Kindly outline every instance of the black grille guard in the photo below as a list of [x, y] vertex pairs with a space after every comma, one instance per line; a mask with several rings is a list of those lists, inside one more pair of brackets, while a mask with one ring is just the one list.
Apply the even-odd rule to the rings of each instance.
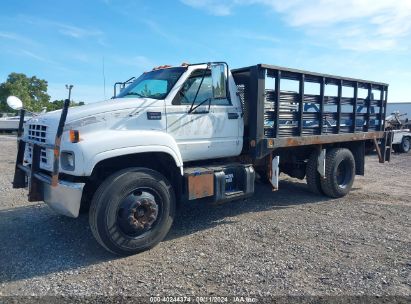
[[[67, 116], [68, 109], [71, 101], [67, 98], [64, 103], [59, 122], [55, 139], [54, 145], [22, 140], [25, 111], [23, 108], [20, 112], [20, 116], [19, 127], [17, 135], [18, 149], [15, 167], [15, 172], [13, 182], [13, 188], [25, 188], [27, 185], [29, 189], [28, 198], [29, 202], [39, 201], [43, 201], [44, 197], [43, 196], [42, 181], [38, 178], [40, 171], [40, 162], [41, 148], [53, 148], [53, 166], [51, 178], [51, 186], [55, 188], [58, 184], [59, 173], [60, 151], [61, 139]], [[30, 170], [23, 166], [24, 152], [27, 144], [31, 144], [33, 149], [32, 156], [31, 166]]]

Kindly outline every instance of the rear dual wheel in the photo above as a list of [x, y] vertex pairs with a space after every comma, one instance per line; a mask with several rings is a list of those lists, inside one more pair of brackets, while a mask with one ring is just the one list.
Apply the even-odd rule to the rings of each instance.
[[321, 178], [320, 174], [317, 169], [318, 167], [318, 158], [319, 154], [320, 154], [318, 150], [314, 150], [316, 151], [312, 152], [308, 160], [306, 168], [306, 178], [308, 187], [311, 192], [317, 194], [324, 194], [321, 187]]
[[307, 163], [306, 172], [307, 183], [311, 191], [318, 194], [322, 193], [330, 197], [335, 198], [343, 197], [351, 191], [355, 176], [355, 160], [350, 150], [345, 148], [335, 148], [328, 151], [327, 150], [325, 164], [325, 175], [323, 179], [317, 171], [318, 155], [319, 152], [316, 151], [312, 153]]

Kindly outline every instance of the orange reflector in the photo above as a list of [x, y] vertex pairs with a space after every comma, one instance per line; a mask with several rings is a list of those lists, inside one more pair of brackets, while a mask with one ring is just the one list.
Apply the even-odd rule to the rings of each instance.
[[268, 142], [268, 147], [270, 148], [274, 147], [274, 141], [271, 139], [269, 139]]
[[78, 130], [70, 130], [69, 133], [70, 142], [75, 143], [79, 142], [80, 141], [79, 132]]

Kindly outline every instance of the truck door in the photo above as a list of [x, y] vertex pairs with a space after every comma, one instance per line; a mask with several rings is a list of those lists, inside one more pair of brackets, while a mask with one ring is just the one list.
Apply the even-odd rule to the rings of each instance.
[[[239, 140], [240, 133], [241, 113], [241, 109], [232, 105], [228, 99], [213, 99], [211, 74], [210, 70], [198, 69], [192, 72], [183, 85], [170, 104], [167, 105], [167, 131], [176, 141], [180, 149], [183, 161], [187, 161], [234, 156], [240, 154], [243, 142]], [[195, 98], [194, 107], [198, 106], [195, 110], [189, 113]], [[197, 98], [195, 97], [198, 90]]]

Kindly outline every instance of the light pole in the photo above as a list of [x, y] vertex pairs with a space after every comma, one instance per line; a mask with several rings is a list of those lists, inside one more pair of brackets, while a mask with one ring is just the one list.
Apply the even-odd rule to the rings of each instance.
[[65, 88], [69, 90], [69, 94], [68, 99], [70, 102], [71, 96], [71, 91], [73, 87], [73, 85], [70, 85], [66, 84], [65, 86], [67, 87]]

